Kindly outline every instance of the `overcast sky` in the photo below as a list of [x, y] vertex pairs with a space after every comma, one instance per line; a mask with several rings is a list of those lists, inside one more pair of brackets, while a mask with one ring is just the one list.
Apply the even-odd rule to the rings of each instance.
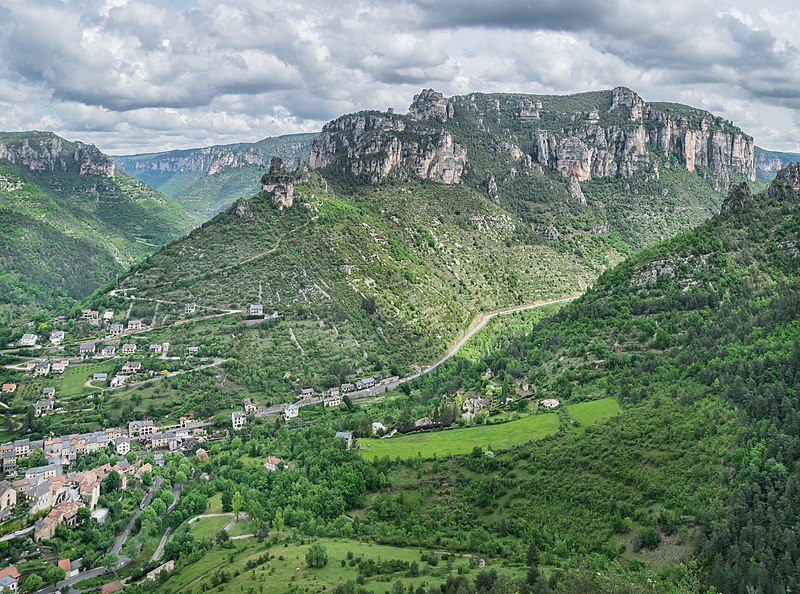
[[739, 123], [764, 148], [800, 152], [800, 58], [794, 41], [800, 28], [800, 3], [793, 0], [505, 0], [501, 2], [457, 0], [290, 1], [272, 0], [0, 0], [0, 130], [48, 129], [68, 138], [92, 142], [108, 153], [119, 154], [253, 140], [286, 133], [319, 130], [325, 122], [341, 114], [365, 108], [406, 110], [414, 94], [429, 86], [450, 95], [479, 91], [568, 93], [627, 85], [650, 101], [678, 101], [707, 109]]

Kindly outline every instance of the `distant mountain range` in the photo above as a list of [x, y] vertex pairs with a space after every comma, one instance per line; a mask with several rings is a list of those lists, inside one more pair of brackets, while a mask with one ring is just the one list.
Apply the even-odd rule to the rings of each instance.
[[183, 235], [203, 220], [134, 177], [116, 169], [114, 161], [92, 145], [68, 141], [48, 132], [1, 132], [0, 137], [0, 295], [0, 304], [23, 306], [51, 307], [68, 304], [84, 297], [122, 272], [136, 260], [167, 242]]
[[265, 139], [254, 143], [241, 143], [155, 153], [113, 157], [120, 168], [142, 180], [204, 218], [208, 218], [227, 207], [237, 199], [251, 196], [259, 191], [260, 178], [271, 157], [277, 156], [293, 168], [301, 160], [308, 160], [312, 141], [317, 134], [293, 134]]
[[755, 151], [756, 166], [758, 178], [765, 183], [769, 183], [780, 169], [792, 163], [800, 162], [800, 153], [792, 153], [766, 150], [756, 146]]

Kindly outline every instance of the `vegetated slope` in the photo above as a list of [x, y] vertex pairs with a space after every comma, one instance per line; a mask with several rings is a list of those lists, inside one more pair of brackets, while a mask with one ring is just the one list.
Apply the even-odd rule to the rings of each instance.
[[[356, 373], [356, 369], [408, 371], [410, 364], [432, 361], [465, 328], [477, 312], [563, 295], [581, 289], [604, 268], [602, 260], [621, 256], [600, 237], [586, 243], [586, 257], [553, 248], [480, 193], [463, 186], [450, 187], [426, 182], [389, 183], [348, 197], [326, 190], [324, 180], [313, 174], [307, 183], [294, 187], [294, 206], [280, 212], [266, 193], [236, 205], [184, 238], [160, 250], [119, 283], [136, 297], [182, 302], [194, 301], [203, 306], [243, 308], [252, 303], [263, 303], [266, 310], [280, 313], [278, 324], [244, 330], [234, 355], [247, 365], [236, 376], [252, 379], [254, 387], [280, 393], [295, 382], [281, 380], [286, 371], [312, 382], [322, 382], [322, 374]], [[289, 335], [304, 330], [297, 347]], [[228, 335], [229, 328], [214, 330]]]
[[755, 151], [757, 174], [758, 178], [765, 183], [769, 183], [776, 175], [779, 170], [792, 163], [800, 162], [800, 154], [767, 150], [760, 147], [756, 146]]
[[66, 305], [84, 297], [119, 273], [136, 260], [161, 245], [180, 236], [197, 224], [198, 219], [177, 204], [128, 174], [115, 170], [113, 161], [93, 146], [68, 141], [48, 132], [0, 133], [0, 205], [2, 225], [0, 229], [0, 303], [46, 307]]
[[[280, 313], [280, 320], [243, 333], [238, 340], [239, 374], [249, 388], [279, 394], [299, 379], [323, 387], [339, 378], [375, 371], [403, 371], [436, 358], [478, 312], [575, 292], [634, 249], [697, 224], [719, 209], [723, 187], [732, 179], [753, 178], [752, 140], [729, 122], [686, 106], [647, 104], [628, 88], [573, 96], [473, 95], [449, 99], [429, 90], [416, 97], [407, 115], [369, 112], [348, 115], [329, 123], [314, 141], [309, 164], [320, 173], [299, 172], [264, 180], [265, 193], [236, 205], [182, 241], [161, 251], [121, 283], [138, 297], [238, 309], [255, 302]], [[229, 326], [223, 322], [209, 332], [229, 336]], [[232, 345], [216, 345], [226, 355]], [[533, 120], [527, 104], [540, 115]]]
[[271, 157], [278, 156], [291, 167], [295, 167], [301, 160], [308, 160], [311, 143], [316, 134], [293, 134], [267, 138], [254, 143], [241, 143], [229, 145], [217, 145], [209, 147], [113, 157], [119, 167], [172, 198], [193, 212], [207, 219], [226, 208], [237, 199], [251, 196], [259, 191], [259, 180]]
[[[396, 527], [391, 540], [412, 544], [414, 529], [407, 522], [439, 522], [439, 538], [519, 551], [532, 536], [551, 562], [598, 553], [613, 561], [625, 543], [624, 559], [644, 547], [634, 558], [662, 566], [695, 555], [705, 581], [722, 591], [775, 593], [797, 590], [800, 454], [800, 402], [797, 398], [800, 360], [800, 166], [782, 170], [767, 192], [752, 197], [743, 185], [730, 192], [722, 214], [690, 232], [639, 253], [600, 277], [587, 294], [496, 355], [475, 364], [455, 360], [416, 389], [433, 399], [454, 389], [480, 390], [480, 376], [488, 364], [501, 379], [506, 372], [531, 382], [538, 397], [555, 397], [571, 402], [612, 394], [624, 405], [622, 414], [582, 434], [544, 442], [465, 465], [453, 463], [438, 469], [404, 496], [418, 507], [391, 519]], [[436, 504], [415, 497], [429, 488], [437, 492]], [[442, 514], [441, 507], [458, 510], [458, 524]], [[398, 506], [376, 501], [377, 516]], [[436, 489], [446, 485], [444, 500]]]

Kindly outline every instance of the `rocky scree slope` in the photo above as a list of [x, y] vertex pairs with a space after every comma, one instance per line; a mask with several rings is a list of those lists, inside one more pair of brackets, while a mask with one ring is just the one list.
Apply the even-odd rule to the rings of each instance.
[[10, 304], [34, 304], [40, 306], [68, 304], [87, 295], [141, 257], [191, 229], [199, 220], [180, 206], [140, 181], [116, 169], [114, 161], [93, 146], [65, 140], [49, 132], [0, 133], [0, 262], [3, 273], [0, 279], [0, 302]]
[[121, 156], [114, 158], [119, 167], [173, 198], [187, 208], [207, 218], [226, 208], [237, 199], [251, 196], [258, 192], [258, 183], [263, 169], [267, 167], [272, 157], [277, 156], [293, 169], [301, 160], [308, 161], [311, 143], [316, 134], [294, 134], [264, 139], [254, 143], [241, 143], [155, 153]]

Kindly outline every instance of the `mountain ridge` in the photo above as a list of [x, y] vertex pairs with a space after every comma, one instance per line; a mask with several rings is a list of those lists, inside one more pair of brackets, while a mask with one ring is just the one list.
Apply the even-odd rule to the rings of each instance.
[[89, 294], [100, 285], [112, 279], [135, 261], [169, 240], [176, 239], [201, 221], [176, 204], [137, 179], [117, 169], [113, 160], [94, 146], [77, 141], [68, 141], [50, 132], [0, 132], [0, 207], [4, 214], [2, 261], [4, 274], [0, 283], [0, 300], [7, 303], [54, 306], [68, 304]]
[[265, 138], [259, 141], [238, 143], [140, 154], [115, 156], [114, 160], [119, 167], [149, 184], [206, 218], [226, 208], [237, 199], [258, 193], [259, 171], [267, 167], [273, 155], [279, 157], [292, 168], [302, 160], [308, 160], [311, 141], [316, 134], [299, 133]]

